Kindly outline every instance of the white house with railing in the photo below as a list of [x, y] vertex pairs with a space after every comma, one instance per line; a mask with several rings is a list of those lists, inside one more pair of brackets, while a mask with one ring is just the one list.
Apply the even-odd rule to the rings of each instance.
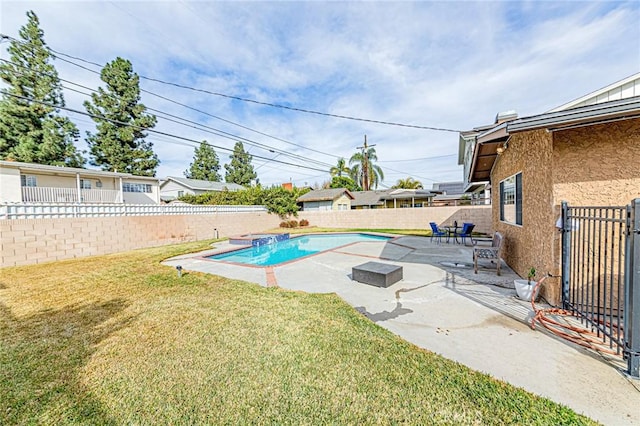
[[159, 180], [154, 177], [135, 176], [128, 173], [109, 172], [94, 170], [9, 161], [0, 161], [0, 203], [52, 203], [111, 204], [115, 203], [128, 204], [156, 204], [160, 203], [159, 190]]

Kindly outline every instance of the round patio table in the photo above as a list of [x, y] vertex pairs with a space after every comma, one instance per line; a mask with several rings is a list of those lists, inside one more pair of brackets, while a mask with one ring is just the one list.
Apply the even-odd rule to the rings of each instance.
[[447, 243], [449, 242], [449, 238], [453, 235], [454, 241], [457, 245], [459, 243], [457, 237], [457, 231], [458, 229], [462, 229], [462, 226], [454, 225], [450, 225], [452, 226], [446, 226], [442, 227], [447, 231]]

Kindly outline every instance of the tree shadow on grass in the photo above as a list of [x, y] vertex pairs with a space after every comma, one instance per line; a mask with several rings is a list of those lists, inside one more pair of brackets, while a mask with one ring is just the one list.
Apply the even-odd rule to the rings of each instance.
[[113, 424], [117, 423], [82, 381], [82, 369], [95, 351], [97, 344], [130, 322], [126, 319], [107, 323], [128, 306], [124, 300], [116, 299], [111, 301], [69, 306], [58, 310], [49, 309], [24, 318], [14, 317], [8, 307], [0, 302], [0, 424], [26, 424], [39, 423], [62, 424], [74, 423]]

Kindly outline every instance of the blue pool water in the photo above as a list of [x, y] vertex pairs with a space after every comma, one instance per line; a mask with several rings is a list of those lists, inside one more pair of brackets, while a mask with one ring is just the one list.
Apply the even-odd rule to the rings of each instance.
[[356, 242], [379, 241], [385, 241], [391, 239], [387, 237], [364, 234], [350, 233], [352, 234], [341, 234], [309, 235], [292, 238], [272, 244], [255, 247], [251, 247], [227, 253], [210, 256], [207, 259], [218, 260], [262, 266], [270, 266], [290, 261]]

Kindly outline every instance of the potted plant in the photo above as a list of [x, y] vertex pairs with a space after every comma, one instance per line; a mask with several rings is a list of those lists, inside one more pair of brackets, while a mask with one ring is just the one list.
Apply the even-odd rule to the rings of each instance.
[[518, 297], [523, 300], [530, 301], [532, 296], [532, 293], [536, 283], [535, 281], [536, 269], [533, 267], [531, 267], [528, 272], [526, 280], [520, 279], [514, 280], [514, 284], [516, 291]]

